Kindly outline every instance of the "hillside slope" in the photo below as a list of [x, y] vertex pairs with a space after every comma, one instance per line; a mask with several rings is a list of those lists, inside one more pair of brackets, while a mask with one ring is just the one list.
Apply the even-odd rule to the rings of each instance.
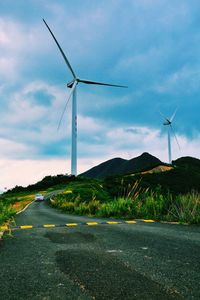
[[155, 173], [148, 172], [144, 172], [138, 173], [133, 176], [115, 176], [109, 177], [105, 179], [105, 185], [114, 198], [119, 194], [119, 188], [123, 178], [123, 186], [121, 186], [121, 190], [123, 190], [128, 186], [133, 186], [136, 181], [140, 181], [140, 186], [145, 189], [148, 188], [154, 191], [159, 187], [160, 191], [165, 194], [169, 192], [174, 195], [185, 194], [189, 192], [194, 191], [200, 192], [200, 160], [195, 158], [189, 157], [183, 157], [173, 161], [173, 168], [167, 171], [163, 172], [153, 172]]
[[133, 173], [142, 171], [148, 169], [152, 168], [162, 163], [159, 159], [145, 152], [141, 155], [137, 157], [130, 160], [126, 160], [121, 158], [115, 158], [102, 163], [97, 166], [96, 166], [81, 174], [81, 176], [93, 178], [104, 178], [108, 176], [121, 175]]

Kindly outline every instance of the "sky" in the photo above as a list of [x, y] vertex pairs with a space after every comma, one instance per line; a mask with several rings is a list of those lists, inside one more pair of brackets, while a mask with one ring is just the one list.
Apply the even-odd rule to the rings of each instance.
[[72, 76], [51, 36], [42, 20], [44, 18], [54, 33], [78, 77], [85, 79], [123, 85], [129, 88], [119, 88], [79, 84], [77, 93], [78, 101], [78, 174], [106, 160], [116, 157], [131, 159], [147, 151], [164, 162], [168, 162], [167, 135], [167, 127], [163, 126], [164, 116], [169, 119], [176, 109], [178, 109], [172, 125], [180, 145], [180, 149], [172, 135], [172, 160], [184, 156], [192, 156], [200, 159], [200, 103], [200, 2], [196, 0], [100, 0], [15, 0], [0, 0], [0, 184], [0, 190], [18, 185], [25, 186], [38, 181], [47, 175], [70, 174], [71, 136], [71, 101], [68, 106], [59, 131], [57, 129], [59, 120], [70, 91], [67, 87], [67, 83], [72, 80]]

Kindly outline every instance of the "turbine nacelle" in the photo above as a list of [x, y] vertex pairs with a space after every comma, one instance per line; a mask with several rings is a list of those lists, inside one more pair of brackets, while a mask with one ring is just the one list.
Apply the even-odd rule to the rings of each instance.
[[72, 88], [75, 81], [77, 81], [78, 84], [79, 80], [77, 79], [75, 79], [67, 83], [67, 87], [70, 88]]
[[163, 123], [163, 125], [170, 125], [172, 122], [170, 120], [166, 119], [166, 122]]

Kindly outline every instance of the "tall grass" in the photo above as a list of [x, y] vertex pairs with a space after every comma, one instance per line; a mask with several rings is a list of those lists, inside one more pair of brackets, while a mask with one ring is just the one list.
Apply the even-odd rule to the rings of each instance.
[[200, 195], [196, 192], [194, 191], [185, 195], [180, 195], [175, 198], [175, 201], [172, 202], [170, 207], [169, 208], [167, 217], [168, 219], [186, 223], [200, 223]]
[[[184, 195], [173, 196], [169, 193], [164, 195], [161, 192], [161, 188], [159, 185], [154, 191], [147, 189], [142, 189], [140, 185], [140, 181], [136, 182], [132, 185], [125, 186], [123, 180], [119, 187], [119, 193], [117, 198], [113, 199], [106, 197], [104, 193], [102, 193], [102, 186], [98, 191], [93, 188], [91, 192], [89, 185], [84, 189], [83, 185], [76, 187], [76, 185], [73, 186], [72, 190], [67, 190], [54, 198], [52, 201], [52, 205], [58, 207], [67, 212], [82, 215], [92, 215], [105, 217], [126, 218], [144, 218], [158, 220], [176, 221], [190, 223], [200, 223], [200, 194], [194, 192]], [[101, 192], [103, 196], [101, 198]]]

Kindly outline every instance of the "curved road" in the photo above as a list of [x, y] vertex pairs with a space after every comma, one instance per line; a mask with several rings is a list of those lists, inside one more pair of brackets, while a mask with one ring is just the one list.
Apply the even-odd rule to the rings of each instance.
[[[99, 300], [108, 299], [143, 299], [200, 299], [200, 292], [199, 288], [200, 276], [200, 226], [173, 225], [157, 223], [145, 223], [138, 220], [136, 224], [105, 225], [87, 226], [26, 229], [13, 231], [13, 238], [7, 238], [0, 242], [0, 300], [19, 299], [71, 299], [95, 299]], [[30, 225], [37, 226], [45, 224], [62, 224], [74, 222], [85, 222], [94, 220], [98, 222], [105, 221], [100, 219], [68, 215], [50, 207], [46, 202], [34, 202], [23, 212], [16, 217], [16, 225]]]

